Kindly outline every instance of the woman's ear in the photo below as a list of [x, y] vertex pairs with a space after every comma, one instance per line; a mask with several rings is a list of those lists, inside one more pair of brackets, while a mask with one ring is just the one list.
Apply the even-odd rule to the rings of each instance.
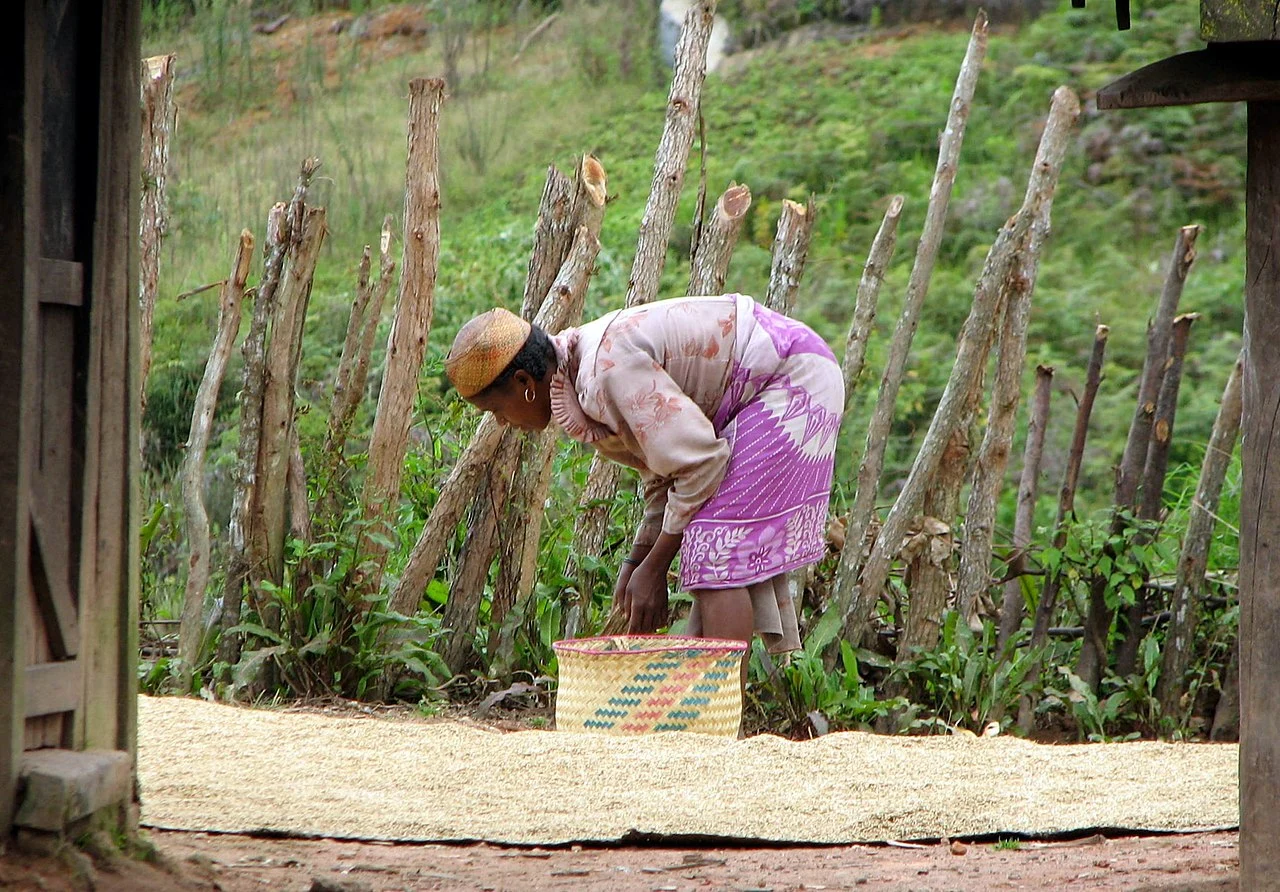
[[536, 383], [531, 374], [523, 369], [519, 369], [514, 372], [511, 380], [514, 391], [522, 393], [531, 389], [536, 389]]

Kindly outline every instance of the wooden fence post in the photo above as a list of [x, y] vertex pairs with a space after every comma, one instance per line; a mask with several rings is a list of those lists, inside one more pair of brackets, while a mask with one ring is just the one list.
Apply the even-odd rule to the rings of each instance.
[[[675, 60], [663, 132], [656, 152], [654, 175], [638, 234], [625, 305], [631, 307], [652, 301], [657, 295], [680, 192], [700, 110], [701, 91], [706, 71], [707, 50], [715, 14], [716, 0], [700, 0], [687, 12], [674, 55]], [[607, 531], [611, 505], [617, 490], [619, 466], [595, 455], [579, 505], [580, 513], [575, 525], [572, 554], [600, 557]], [[590, 589], [592, 581], [589, 575], [578, 570], [579, 587]]]
[[804, 206], [789, 200], [784, 200], [781, 214], [778, 221], [772, 255], [772, 266], [764, 304], [769, 308], [786, 315], [792, 315], [798, 295], [799, 284], [807, 257], [814, 221], [814, 203], [811, 195]]
[[179, 636], [180, 688], [185, 693], [191, 690], [193, 674], [204, 635], [204, 619], [203, 610], [210, 572], [210, 549], [209, 526], [204, 500], [204, 459], [211, 432], [214, 412], [228, 361], [241, 325], [241, 305], [252, 259], [254, 240], [249, 230], [242, 230], [230, 273], [221, 286], [217, 327], [213, 345], [195, 400], [193, 415], [180, 475], [188, 545], [187, 576]]
[[[1025, 362], [1027, 332], [1041, 253], [1051, 231], [1051, 203], [1046, 202], [1042, 214], [1033, 221], [1025, 248], [1021, 251], [1009, 291], [999, 341], [999, 352], [986, 431], [978, 455], [967, 509], [957, 587], [956, 605], [964, 622], [973, 619], [978, 601], [985, 596], [990, 582], [990, 569], [995, 517], [1013, 436]], [[1048, 143], [1066, 139], [1080, 115], [1080, 101], [1069, 88], [1059, 87], [1054, 96], [1043, 139]]]
[[152, 327], [157, 296], [161, 246], [168, 229], [167, 185], [169, 161], [169, 143], [176, 126], [176, 105], [173, 95], [175, 55], [169, 54], [144, 59], [142, 63], [141, 95], [142, 115], [142, 182], [141, 195], [139, 301], [140, 403], [143, 413], [146, 407], [146, 387], [152, 356]]
[[722, 293], [728, 267], [747, 211], [750, 207], [752, 199], [750, 188], [732, 182], [718, 200], [704, 224], [697, 249], [690, 261], [690, 278], [687, 295], [717, 295]]
[[361, 501], [362, 514], [369, 527], [361, 535], [358, 551], [365, 559], [363, 577], [358, 587], [360, 596], [367, 597], [378, 593], [387, 550], [383, 542], [392, 527], [399, 502], [401, 476], [415, 405], [419, 375], [432, 322], [439, 247], [440, 220], [439, 157], [439, 119], [446, 83], [439, 79], [415, 78], [409, 83], [409, 101], [403, 250], [400, 291], [387, 347], [386, 365], [370, 439], [368, 466]]
[[[1134, 414], [1117, 474], [1113, 534], [1122, 532], [1127, 522], [1123, 515], [1137, 507], [1138, 490], [1150, 440], [1151, 427], [1165, 365], [1173, 322], [1186, 278], [1195, 257], [1195, 245], [1201, 230], [1200, 226], [1190, 225], [1179, 230], [1154, 321], [1148, 326], [1148, 343]], [[1105, 600], [1107, 578], [1099, 576], [1092, 579], [1085, 625], [1085, 634], [1075, 673], [1095, 689], [1101, 678], [1106, 658], [1106, 642], [1113, 616]]]
[[[1098, 324], [1086, 374], [1086, 383], [1078, 404], [1063, 482], [1059, 494], [1053, 548], [1061, 551], [1067, 541], [1069, 521], [1074, 518], [1074, 499], [1086, 443], [1092, 410], [1100, 384], [1109, 328]], [[1035, 614], [1029, 647], [1034, 652], [1043, 649], [1048, 639], [1048, 631], [1053, 617], [1062, 580], [1060, 574], [1050, 571], [1046, 575]], [[1033, 705], [1029, 696], [1023, 696], [1019, 703], [1018, 726], [1023, 735], [1029, 733], [1034, 721]], [[1028, 673], [1027, 678], [1038, 679], [1043, 661], [1036, 659]]]
[[1239, 358], [1230, 373], [1206, 450], [1180, 554], [1175, 585], [1171, 600], [1171, 617], [1165, 640], [1157, 692], [1163, 717], [1175, 718], [1180, 722], [1184, 711], [1180, 703], [1185, 687], [1185, 676], [1192, 659], [1200, 602], [1223, 482], [1235, 447], [1241, 419], [1241, 374], [1243, 358]]
[[1027, 550], [1031, 543], [1040, 469], [1050, 409], [1051, 388], [1054, 370], [1051, 366], [1038, 365], [1036, 371], [1036, 383], [1030, 411], [1019, 486], [1012, 543], [1013, 549], [1008, 565], [999, 620], [997, 650], [1003, 655], [1008, 643], [1018, 631], [1023, 619], [1022, 577], [1027, 570]]
[[[849, 613], [843, 631], [849, 640], [861, 640], [872, 610], [882, 595], [891, 564], [915, 515], [918, 511], [952, 433], [963, 414], [975, 380], [984, 370], [994, 322], [1002, 306], [1010, 274], [1032, 226], [1051, 203], [1070, 131], [1068, 126], [1046, 126], [1030, 175], [1022, 209], [1006, 224], [993, 245], [976, 290], [973, 307], [960, 336], [954, 368], [903, 489], [887, 516], [863, 569], [857, 601], [858, 609]], [[1076, 102], [1069, 90], [1065, 97], [1055, 93], [1055, 106], [1064, 101]]]
[[890, 200], [881, 224], [873, 241], [861, 277], [842, 362], [846, 410], [851, 406], [853, 390], [863, 368], [868, 343], [873, 329], [877, 308], [879, 292], [896, 247], [897, 232], [905, 199], [903, 195], [893, 195]]
[[847, 526], [846, 545], [842, 551], [835, 578], [832, 600], [827, 609], [838, 611], [840, 627], [846, 627], [852, 611], [869, 616], [873, 606], [855, 605], [864, 542], [873, 520], [886, 449], [898, 392], [905, 374], [911, 346], [939, 250], [968, 119], [988, 41], [988, 19], [982, 11], [975, 20], [967, 50], [957, 78], [939, 148], [939, 154], [924, 223], [902, 309], [892, 338], [857, 477], [857, 487]]

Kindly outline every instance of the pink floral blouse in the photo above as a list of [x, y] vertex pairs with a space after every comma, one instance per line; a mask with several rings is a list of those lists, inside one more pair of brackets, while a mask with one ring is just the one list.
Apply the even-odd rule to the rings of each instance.
[[712, 421], [723, 399], [734, 364], [736, 337], [740, 317], [750, 319], [752, 299], [738, 295], [680, 298], [620, 310], [553, 337], [559, 364], [552, 381], [553, 418], [570, 437], [593, 446], [605, 457], [639, 470], [647, 507], [635, 541], [650, 545], [661, 531], [679, 535], [720, 486], [730, 458], [730, 444], [716, 433]]

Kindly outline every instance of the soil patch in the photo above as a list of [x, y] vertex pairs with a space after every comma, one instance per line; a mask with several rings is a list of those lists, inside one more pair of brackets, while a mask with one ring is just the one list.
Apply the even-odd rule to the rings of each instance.
[[[1185, 892], [1225, 892], [1238, 889], [1237, 834], [1221, 833], [1154, 837], [1090, 838], [1058, 843], [1023, 842], [1017, 851], [988, 844], [956, 846], [942, 843], [914, 848], [871, 846], [761, 848], [612, 848], [513, 849], [490, 845], [392, 845], [329, 840], [265, 839], [244, 836], [153, 831], [150, 836], [169, 868], [135, 865], [123, 870], [96, 869], [96, 892], [156, 892], [160, 890], [252, 892], [266, 888], [305, 892], [312, 889], [387, 890], [564, 890], [568, 892], [685, 892], [689, 890], [900, 890], [978, 892], [989, 890], [1178, 890]], [[0, 889], [60, 892], [83, 889], [60, 864], [49, 860], [7, 855], [0, 862]]]

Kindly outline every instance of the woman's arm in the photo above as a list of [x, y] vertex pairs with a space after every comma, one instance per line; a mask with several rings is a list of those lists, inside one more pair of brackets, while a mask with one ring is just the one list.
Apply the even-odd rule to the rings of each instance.
[[679, 552], [682, 535], [662, 532], [637, 566], [631, 567], [624, 583], [621, 574], [619, 583], [624, 589], [623, 605], [628, 617], [628, 633], [633, 634], [643, 634], [655, 632], [668, 622], [668, 600], [667, 577], [675, 557]]

